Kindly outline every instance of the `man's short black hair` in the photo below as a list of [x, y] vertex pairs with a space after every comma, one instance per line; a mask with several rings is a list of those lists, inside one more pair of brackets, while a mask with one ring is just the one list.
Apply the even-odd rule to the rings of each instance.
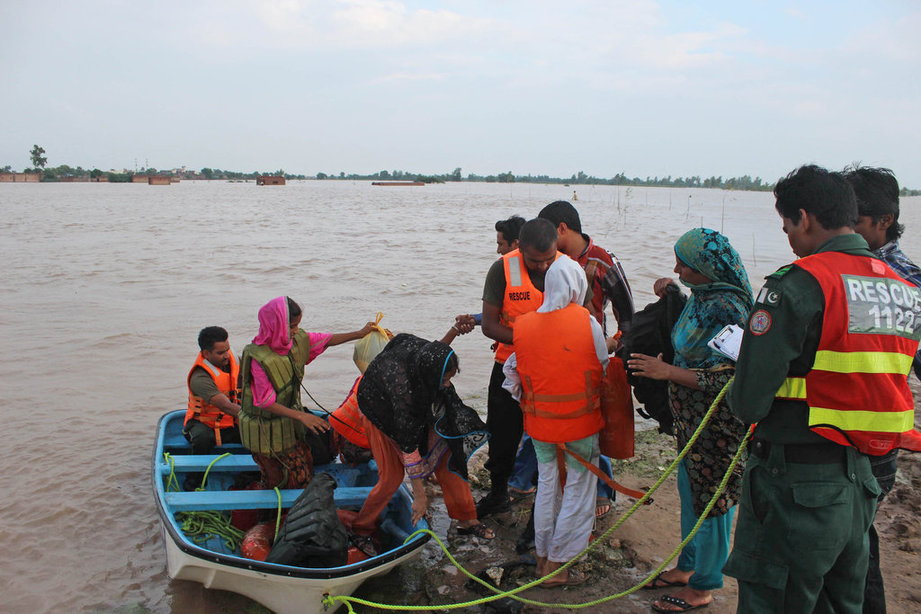
[[527, 247], [532, 248], [538, 252], [545, 252], [555, 247], [557, 240], [557, 229], [552, 223], [544, 219], [536, 218], [526, 222], [522, 227], [518, 237], [520, 249]]
[[545, 206], [538, 215], [538, 218], [548, 220], [556, 227], [561, 223], [565, 223], [567, 227], [581, 234], [582, 230], [579, 214], [572, 204], [567, 201], [555, 201]]
[[520, 216], [514, 215], [507, 219], [498, 221], [495, 224], [495, 229], [499, 234], [500, 232], [507, 243], [511, 243], [519, 238], [520, 229], [524, 225], [526, 220]]
[[798, 224], [800, 220], [800, 209], [812, 214], [825, 230], [833, 230], [845, 227], [855, 228], [858, 216], [856, 198], [853, 190], [841, 173], [832, 172], [815, 165], [803, 165], [776, 183], [774, 190], [776, 201], [775, 208], [783, 216]]
[[870, 216], [874, 224], [880, 221], [883, 216], [889, 214], [893, 215], [893, 223], [888, 227], [886, 235], [887, 241], [895, 241], [901, 236], [904, 230], [904, 225], [898, 223], [899, 215], [899, 184], [892, 171], [886, 168], [880, 168], [862, 167], [857, 164], [845, 169], [845, 178], [854, 190], [856, 196], [859, 216]]
[[198, 339], [198, 343], [201, 350], [206, 351], [212, 351], [216, 342], [225, 342], [228, 338], [228, 333], [224, 328], [217, 326], [210, 326], [202, 329], [199, 334]]

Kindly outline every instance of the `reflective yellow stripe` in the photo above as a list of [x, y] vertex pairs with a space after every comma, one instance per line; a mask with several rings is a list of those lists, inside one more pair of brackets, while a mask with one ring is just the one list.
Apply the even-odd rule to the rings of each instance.
[[202, 365], [212, 378], [215, 382], [222, 373], [219, 368], [211, 363], [207, 359], [203, 359]]
[[508, 259], [509, 275], [510, 276], [509, 283], [511, 287], [520, 287], [522, 284], [522, 280], [519, 257], [515, 256]]
[[775, 395], [775, 397], [790, 399], [806, 399], [806, 382], [805, 378], [799, 377], [787, 377]]
[[908, 374], [912, 363], [913, 356], [895, 352], [838, 352], [825, 350], [817, 352], [813, 368], [825, 371], [839, 373], [883, 373]]
[[838, 410], [826, 408], [810, 407], [809, 420], [809, 426], [822, 425], [830, 425], [845, 431], [862, 431], [900, 433], [911, 430], [914, 425], [914, 409], [896, 412], [859, 411]]

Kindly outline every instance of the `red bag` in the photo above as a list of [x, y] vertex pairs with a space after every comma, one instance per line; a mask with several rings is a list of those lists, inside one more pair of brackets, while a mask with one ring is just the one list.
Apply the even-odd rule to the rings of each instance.
[[[231, 525], [244, 532], [248, 530], [258, 523], [259, 517], [259, 510], [243, 509], [231, 511]], [[247, 485], [243, 490], [261, 490], [265, 489], [264, 483], [260, 481], [254, 481]], [[238, 490], [237, 488], [231, 487], [230, 490]]]
[[275, 522], [264, 522], [255, 525], [245, 533], [240, 549], [241, 556], [251, 559], [261, 561], [265, 561], [272, 547], [275, 535]]
[[634, 456], [634, 413], [633, 400], [631, 392], [623, 362], [620, 358], [611, 357], [602, 384], [601, 404], [605, 425], [599, 435], [600, 449], [602, 455], [617, 459], [627, 459]]

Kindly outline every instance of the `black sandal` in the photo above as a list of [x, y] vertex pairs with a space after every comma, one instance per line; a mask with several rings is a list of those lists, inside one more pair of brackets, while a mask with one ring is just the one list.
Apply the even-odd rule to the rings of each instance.
[[496, 537], [495, 532], [492, 530], [482, 522], [475, 525], [465, 528], [458, 526], [457, 531], [458, 535], [471, 535], [481, 539], [488, 540], [494, 539]]
[[352, 534], [350, 537], [350, 543], [356, 548], [368, 557], [374, 557], [378, 554], [377, 549], [371, 536], [367, 536]]

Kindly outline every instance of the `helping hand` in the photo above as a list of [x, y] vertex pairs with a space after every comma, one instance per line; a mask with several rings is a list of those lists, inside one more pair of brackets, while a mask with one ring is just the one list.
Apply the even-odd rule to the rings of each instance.
[[469, 314], [463, 314], [456, 316], [454, 325], [459, 334], [463, 335], [469, 333], [475, 328], [476, 324], [474, 317]]
[[412, 523], [413, 525], [417, 524], [420, 520], [426, 516], [428, 504], [427, 496], [425, 494], [421, 494], [414, 497], [412, 505]]
[[653, 290], [657, 297], [664, 298], [666, 295], [666, 289], [668, 285], [675, 283], [673, 279], [669, 278], [658, 278], [654, 283]]
[[304, 411], [306, 412], [299, 412], [299, 421], [307, 428], [316, 434], [320, 434], [328, 431], [331, 427], [327, 421], [314, 415], [314, 414]]
[[362, 339], [363, 338], [372, 332], [377, 329], [377, 324], [374, 322], [367, 322], [364, 326], [358, 333]]
[[661, 353], [656, 357], [646, 355], [633, 352], [627, 362], [630, 371], [635, 375], [657, 380], [668, 380], [672, 367], [669, 363], [663, 362]]

